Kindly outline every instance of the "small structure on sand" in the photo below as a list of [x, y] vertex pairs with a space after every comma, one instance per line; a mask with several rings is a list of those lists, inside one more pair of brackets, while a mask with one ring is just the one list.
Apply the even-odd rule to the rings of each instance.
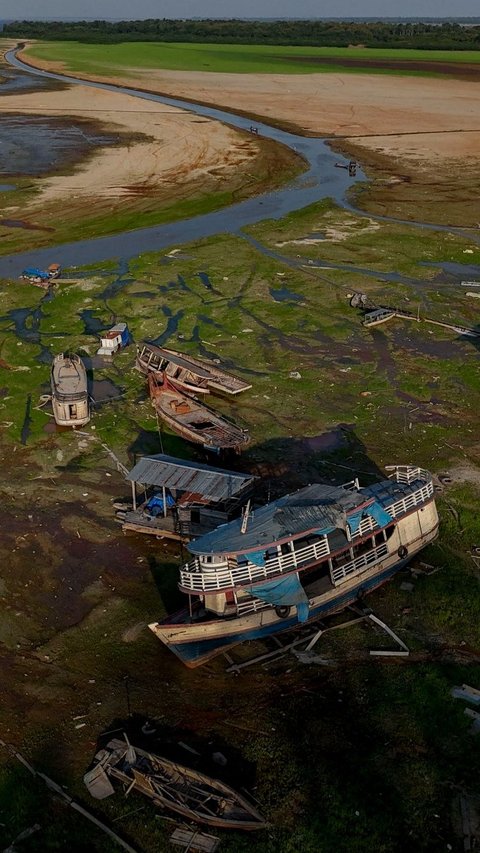
[[161, 454], [141, 458], [125, 478], [131, 482], [132, 494], [132, 509], [119, 514], [123, 530], [143, 533], [185, 541], [215, 528], [240, 514], [241, 508], [252, 491], [255, 477], [247, 473], [234, 472]]

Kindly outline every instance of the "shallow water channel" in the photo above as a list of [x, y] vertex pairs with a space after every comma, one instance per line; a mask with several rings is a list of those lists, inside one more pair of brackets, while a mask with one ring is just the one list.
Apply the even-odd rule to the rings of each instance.
[[[284, 187], [255, 197], [214, 212], [174, 223], [140, 229], [113, 236], [81, 241], [0, 258], [0, 276], [18, 276], [18, 270], [26, 266], [46, 264], [52, 256], [64, 266], [80, 266], [118, 257], [127, 258], [220, 233], [235, 233], [245, 226], [270, 218], [278, 219], [293, 211], [328, 197], [343, 205], [348, 188], [357, 181], [366, 180], [360, 168], [355, 178], [349, 177], [347, 170], [335, 168], [335, 163], [343, 159], [329, 149], [324, 139], [301, 137], [256, 121], [259, 135], [276, 141], [296, 151], [308, 164], [305, 173]], [[251, 121], [247, 118], [213, 108], [119, 86], [82, 80], [38, 70], [30, 69], [15, 56], [15, 50], [6, 54], [7, 61], [16, 68], [32, 75], [74, 85], [84, 85], [123, 93], [172, 106], [219, 121], [248, 132]]]

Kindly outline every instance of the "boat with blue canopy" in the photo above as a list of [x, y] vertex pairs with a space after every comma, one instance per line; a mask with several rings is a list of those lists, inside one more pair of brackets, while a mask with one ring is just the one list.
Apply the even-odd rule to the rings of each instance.
[[188, 595], [188, 608], [148, 627], [190, 668], [199, 665], [240, 642], [267, 637], [341, 610], [388, 580], [416, 554], [437, 537], [438, 521], [432, 476], [420, 467], [408, 466], [391, 466], [387, 479], [361, 489], [357, 479], [340, 487], [316, 483], [249, 512], [188, 544], [191, 559], [180, 570], [179, 589]]

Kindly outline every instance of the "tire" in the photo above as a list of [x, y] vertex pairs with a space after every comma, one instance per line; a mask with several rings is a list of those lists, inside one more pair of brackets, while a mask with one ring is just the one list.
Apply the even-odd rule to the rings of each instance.
[[291, 607], [286, 605], [284, 606], [279, 606], [275, 607], [275, 612], [279, 619], [285, 619], [289, 616], [291, 611]]
[[400, 559], [405, 559], [408, 555], [408, 551], [406, 547], [402, 545], [402, 546], [399, 547], [398, 552], [397, 552]]

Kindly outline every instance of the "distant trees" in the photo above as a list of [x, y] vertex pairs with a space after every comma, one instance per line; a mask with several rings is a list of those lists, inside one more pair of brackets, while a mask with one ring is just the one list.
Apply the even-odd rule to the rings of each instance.
[[353, 44], [382, 48], [452, 49], [478, 49], [480, 41], [480, 25], [462, 26], [455, 22], [445, 22], [439, 25], [416, 21], [396, 23], [387, 21], [334, 21], [280, 20], [276, 21], [218, 20], [183, 20], [150, 19], [134, 21], [24, 21], [5, 24], [3, 32], [6, 37], [97, 42], [151, 41], [292, 45], [345, 47]]

